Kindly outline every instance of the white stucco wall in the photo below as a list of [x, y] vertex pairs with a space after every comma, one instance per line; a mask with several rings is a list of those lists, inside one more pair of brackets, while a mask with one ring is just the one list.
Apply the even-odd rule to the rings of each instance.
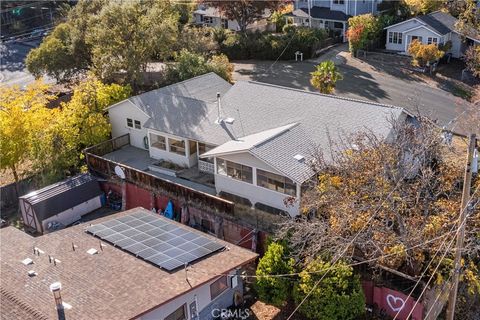
[[[212, 301], [211, 300], [210, 285], [218, 279], [218, 277], [188, 292], [181, 296], [176, 298], [154, 310], [153, 310], [138, 318], [140, 320], [162, 320], [186, 303], [187, 307], [187, 319], [194, 319], [194, 315], [190, 314], [190, 304], [195, 302], [197, 299], [197, 312], [199, 313], [212, 303], [214, 303], [222, 298], [222, 293]], [[231, 277], [227, 277], [227, 281], [229, 288], [235, 290], [242, 285], [242, 281], [238, 281], [238, 286], [234, 288], [230, 288], [231, 282]], [[218, 308], [225, 308], [231, 306], [233, 303], [233, 298], [229, 305], [225, 305], [225, 303], [219, 303]], [[228, 274], [234, 275], [236, 271], [233, 271]], [[239, 290], [243, 293], [243, 289]]]
[[76, 206], [66, 210], [51, 217], [42, 221], [42, 225], [43, 227], [44, 233], [48, 233], [49, 231], [47, 228], [49, 222], [55, 221], [60, 223], [65, 226], [73, 223], [74, 222], [79, 220], [82, 216], [99, 208], [102, 206], [101, 201], [101, 195], [91, 199]]
[[[143, 128], [143, 124], [148, 120], [148, 116], [139, 109], [129, 101], [126, 100], [108, 109], [109, 118], [112, 126], [112, 137], [117, 137], [129, 133], [130, 135], [130, 144], [138, 148], [145, 149], [144, 140], [145, 135], [146, 136], [147, 132], [145, 128]], [[125, 119], [130, 118], [134, 120], [138, 120], [141, 122], [142, 128], [138, 129], [128, 127]]]

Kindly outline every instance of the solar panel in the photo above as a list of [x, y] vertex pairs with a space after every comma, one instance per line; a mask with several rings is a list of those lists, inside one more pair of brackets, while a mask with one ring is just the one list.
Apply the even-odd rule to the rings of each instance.
[[138, 212], [133, 214], [110, 220], [88, 227], [86, 231], [98, 237], [155, 265], [168, 271], [172, 271], [187, 264], [191, 263], [223, 248], [223, 245], [195, 231], [189, 230], [187, 226], [180, 225], [166, 218], [152, 213]]
[[165, 269], [169, 271], [171, 271], [179, 267], [184, 266], [185, 263], [175, 259], [171, 259], [160, 264], [160, 266]]
[[148, 248], [148, 247], [138, 242], [134, 244], [125, 248], [125, 250], [126, 250], [136, 255], [140, 252]]

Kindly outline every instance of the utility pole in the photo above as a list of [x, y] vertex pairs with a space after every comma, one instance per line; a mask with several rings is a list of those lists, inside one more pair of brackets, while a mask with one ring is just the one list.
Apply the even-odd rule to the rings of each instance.
[[309, 25], [310, 29], [312, 26], [311, 18], [312, 20], [311, 13], [311, 1], [313, 0], [308, 0], [307, 4], [308, 6], [309, 23]]
[[464, 244], [465, 230], [467, 211], [468, 211], [467, 206], [470, 200], [472, 173], [471, 167], [476, 144], [476, 135], [471, 133], [469, 140], [468, 152], [465, 170], [464, 180], [461, 204], [460, 216], [459, 223], [461, 224], [460, 229], [457, 235], [456, 244], [454, 265], [453, 276], [452, 280], [453, 284], [452, 290], [449, 297], [446, 320], [454, 320], [455, 307], [456, 303], [457, 295], [461, 264], [462, 251]]

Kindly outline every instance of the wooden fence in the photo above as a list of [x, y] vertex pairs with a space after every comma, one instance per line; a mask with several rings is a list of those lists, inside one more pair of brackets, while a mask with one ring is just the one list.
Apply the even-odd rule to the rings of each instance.
[[234, 203], [230, 201], [188, 187], [174, 182], [168, 181], [151, 174], [117, 162], [107, 159], [102, 156], [130, 144], [129, 133], [122, 136], [106, 141], [98, 145], [85, 149], [84, 153], [87, 165], [90, 171], [106, 178], [110, 178], [115, 176], [115, 167], [119, 166], [123, 171], [125, 175], [125, 181], [129, 182], [151, 191], [164, 193], [198, 207], [208, 208], [217, 212], [221, 212], [230, 215], [234, 215]]

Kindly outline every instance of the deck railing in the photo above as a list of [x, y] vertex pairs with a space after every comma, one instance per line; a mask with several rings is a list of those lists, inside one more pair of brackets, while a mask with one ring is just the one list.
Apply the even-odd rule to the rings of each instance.
[[198, 170], [202, 172], [213, 174], [214, 174], [214, 164], [210, 162], [204, 161], [199, 159], [198, 162]]
[[128, 134], [106, 141], [84, 150], [85, 157], [88, 168], [93, 173], [108, 178], [115, 176], [115, 167], [118, 166], [122, 169], [125, 175], [125, 181], [129, 182], [149, 190], [168, 194], [181, 200], [189, 201], [195, 205], [203, 206], [216, 211], [231, 215], [234, 215], [234, 203], [230, 201], [178, 184], [174, 182], [165, 180], [156, 176], [115, 161], [101, 157], [104, 155], [119, 149], [130, 144], [129, 133]]

